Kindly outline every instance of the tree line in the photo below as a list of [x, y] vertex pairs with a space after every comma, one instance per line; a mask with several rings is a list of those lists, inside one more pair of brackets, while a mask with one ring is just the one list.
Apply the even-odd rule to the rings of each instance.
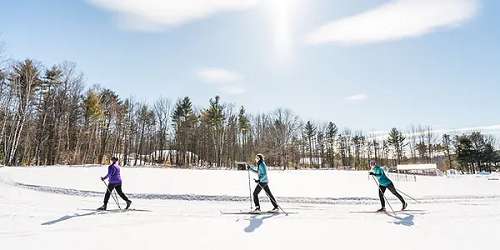
[[333, 122], [304, 121], [290, 110], [281, 108], [263, 114], [249, 114], [244, 107], [225, 102], [218, 96], [211, 98], [204, 107], [195, 107], [188, 96], [174, 101], [161, 97], [151, 103], [120, 97], [115, 91], [95, 85], [86, 89], [82, 73], [77, 71], [75, 64], [65, 63], [48, 67], [29, 59], [0, 67], [0, 160], [5, 165], [104, 164], [112, 156], [118, 156], [124, 165], [157, 165], [187, 167], [234, 167], [237, 161], [251, 161], [257, 152], [265, 154], [269, 165], [285, 169], [294, 168], [331, 168], [368, 169], [368, 159], [376, 159], [384, 165], [391, 166], [404, 163], [437, 163], [441, 169], [456, 168], [470, 173], [499, 167], [500, 157], [494, 147], [496, 138], [478, 132], [460, 135], [437, 134], [428, 126], [414, 126], [404, 131], [393, 127], [387, 134], [369, 133], [339, 127]]

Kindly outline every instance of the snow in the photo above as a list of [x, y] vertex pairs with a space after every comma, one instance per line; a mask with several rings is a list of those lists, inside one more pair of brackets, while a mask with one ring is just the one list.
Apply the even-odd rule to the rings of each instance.
[[[248, 210], [250, 206], [247, 171], [162, 169], [152, 168], [121, 168], [125, 192], [133, 201], [132, 207], [146, 211], [113, 212], [99, 213], [88, 210], [101, 205], [104, 186], [98, 178], [106, 173], [105, 167], [58, 167], [35, 167], [0, 168], [0, 241], [3, 249], [223, 249], [380, 249], [491, 249], [498, 248], [500, 241], [494, 234], [500, 231], [500, 180], [491, 180], [491, 176], [417, 177], [417, 182], [396, 182], [396, 187], [418, 199], [421, 203], [416, 203], [408, 199], [410, 210], [393, 215], [366, 213], [378, 209], [377, 188], [366, 172], [309, 170], [305, 171], [269, 171], [271, 189], [284, 209], [291, 213], [288, 217], [282, 214], [244, 215], [221, 215], [220, 211], [233, 211]], [[400, 204], [388, 191], [387, 195], [393, 207], [400, 209]], [[271, 209], [270, 203], [262, 199], [263, 209]], [[112, 210], [116, 207], [111, 200], [109, 206]]]

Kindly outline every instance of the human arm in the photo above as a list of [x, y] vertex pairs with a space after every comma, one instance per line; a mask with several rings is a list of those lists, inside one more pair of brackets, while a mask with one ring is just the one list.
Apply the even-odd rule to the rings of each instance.
[[108, 165], [108, 171], [106, 176], [102, 177], [101, 176], [101, 180], [103, 180], [103, 181], [112, 176], [114, 173], [112, 166], [111, 164], [109, 167]]

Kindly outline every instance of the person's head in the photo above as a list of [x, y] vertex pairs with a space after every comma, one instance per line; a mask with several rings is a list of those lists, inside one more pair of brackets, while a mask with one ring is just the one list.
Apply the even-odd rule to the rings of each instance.
[[111, 158], [111, 162], [114, 163], [118, 162], [118, 158], [114, 156], [112, 157]]
[[377, 162], [374, 160], [370, 160], [370, 167], [373, 167], [377, 165]]
[[260, 154], [257, 154], [255, 158], [255, 162], [258, 163], [264, 160], [264, 156], [263, 155], [259, 153]]

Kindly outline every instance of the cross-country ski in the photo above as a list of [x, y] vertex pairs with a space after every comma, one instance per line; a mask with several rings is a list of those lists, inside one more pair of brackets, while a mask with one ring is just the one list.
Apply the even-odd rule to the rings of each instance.
[[282, 212], [271, 210], [267, 211], [220, 211], [221, 214], [226, 215], [252, 215], [269, 214], [279, 214]]

